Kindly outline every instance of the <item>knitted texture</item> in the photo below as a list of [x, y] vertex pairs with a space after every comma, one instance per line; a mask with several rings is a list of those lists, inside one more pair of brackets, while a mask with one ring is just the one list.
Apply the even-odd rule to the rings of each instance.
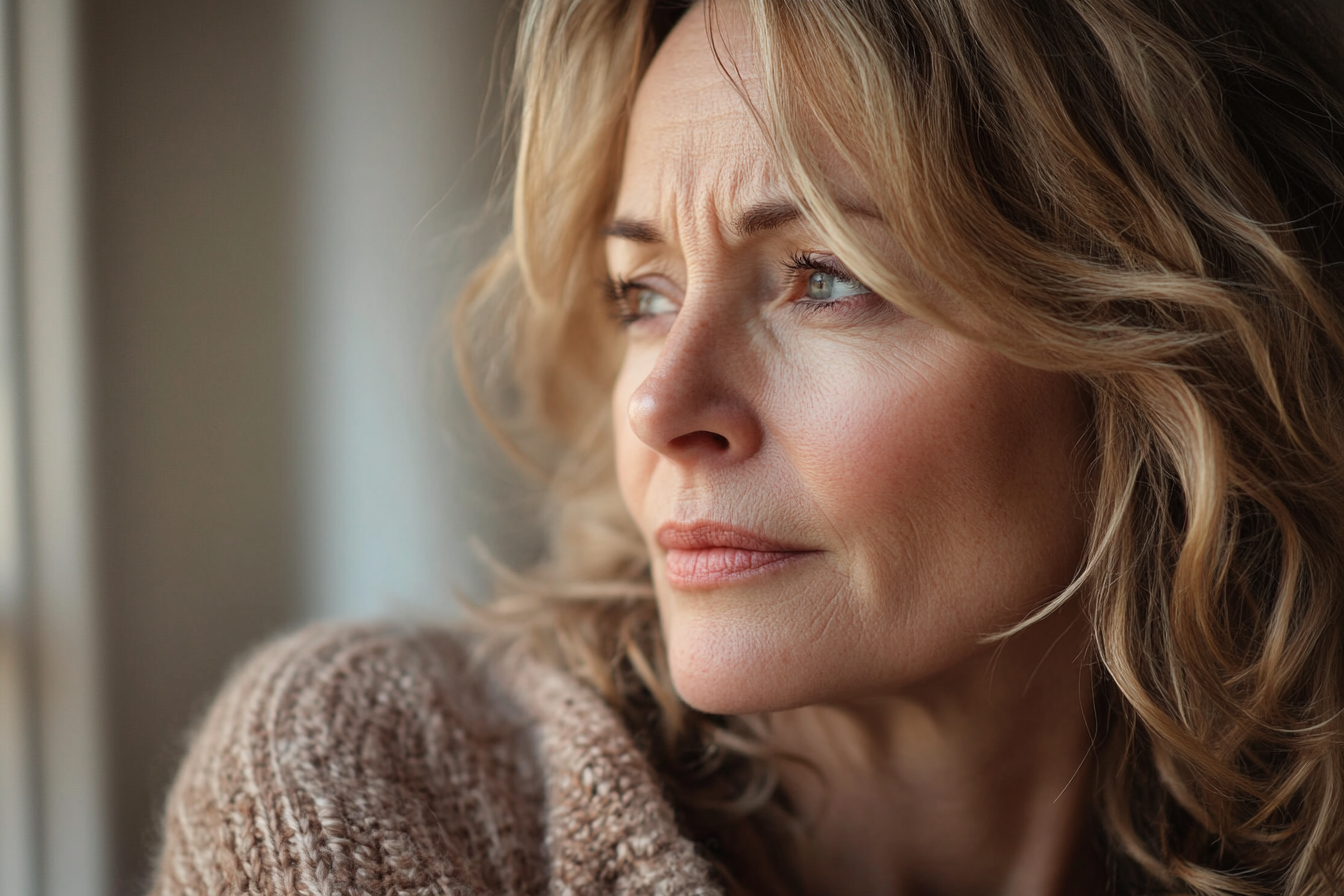
[[576, 894], [721, 894], [708, 865], [680, 832], [657, 778], [616, 715], [594, 692], [563, 672], [527, 660], [510, 669], [472, 667], [460, 638], [442, 629], [322, 626], [303, 631], [263, 648], [232, 677], [206, 718], [170, 792], [152, 896], [399, 894]]

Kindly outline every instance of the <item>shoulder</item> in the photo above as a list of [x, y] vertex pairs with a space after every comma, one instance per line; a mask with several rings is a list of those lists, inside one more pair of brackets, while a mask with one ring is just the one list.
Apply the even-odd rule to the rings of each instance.
[[398, 892], [457, 894], [717, 894], [712, 871], [679, 829], [660, 781], [615, 713], [594, 691], [567, 673], [522, 655], [479, 665], [460, 636], [444, 629], [386, 626], [317, 626], [267, 645], [243, 664], [221, 692], [198, 733], [169, 796], [154, 894], [248, 894], [276, 896]]
[[205, 719], [169, 796], [155, 894], [177, 893], [534, 892], [544, 886], [541, 784], [528, 717], [486, 673], [472, 664], [467, 646], [447, 629], [386, 625], [312, 627], [262, 648], [235, 672]]

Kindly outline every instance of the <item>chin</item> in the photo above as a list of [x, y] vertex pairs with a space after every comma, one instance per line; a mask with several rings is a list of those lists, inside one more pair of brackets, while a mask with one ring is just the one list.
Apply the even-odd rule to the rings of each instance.
[[698, 668], [687, 669], [674, 663], [672, 667], [673, 684], [681, 700], [697, 711], [713, 715], [745, 715], [777, 711], [788, 708], [780, 703], [776, 695], [761, 688], [758, 681], [730, 670]]
[[718, 715], [742, 715], [784, 710], [823, 701], [832, 696], [826, 682], [794, 651], [782, 649], [731, 624], [715, 626], [674, 626], [667, 634], [669, 668], [674, 686], [682, 701], [700, 712]]

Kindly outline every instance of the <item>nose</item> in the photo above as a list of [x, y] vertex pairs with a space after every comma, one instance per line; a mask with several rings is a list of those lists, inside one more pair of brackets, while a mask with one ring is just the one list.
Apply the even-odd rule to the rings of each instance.
[[662, 346], [652, 370], [631, 395], [627, 411], [629, 423], [636, 437], [655, 451], [681, 464], [735, 462], [753, 455], [760, 449], [763, 429], [756, 409], [748, 396], [752, 390], [750, 363], [737, 341], [719, 337], [710, 322], [681, 319], [674, 324]]

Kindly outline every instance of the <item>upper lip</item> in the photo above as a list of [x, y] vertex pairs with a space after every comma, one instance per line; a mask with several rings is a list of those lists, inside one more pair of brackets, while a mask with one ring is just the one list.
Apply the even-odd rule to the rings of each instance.
[[669, 522], [658, 528], [655, 534], [656, 542], [666, 550], [704, 550], [714, 548], [734, 548], [744, 550], [768, 552], [792, 552], [806, 549], [793, 544], [778, 541], [734, 525], [712, 521], [694, 521], [690, 522]]

